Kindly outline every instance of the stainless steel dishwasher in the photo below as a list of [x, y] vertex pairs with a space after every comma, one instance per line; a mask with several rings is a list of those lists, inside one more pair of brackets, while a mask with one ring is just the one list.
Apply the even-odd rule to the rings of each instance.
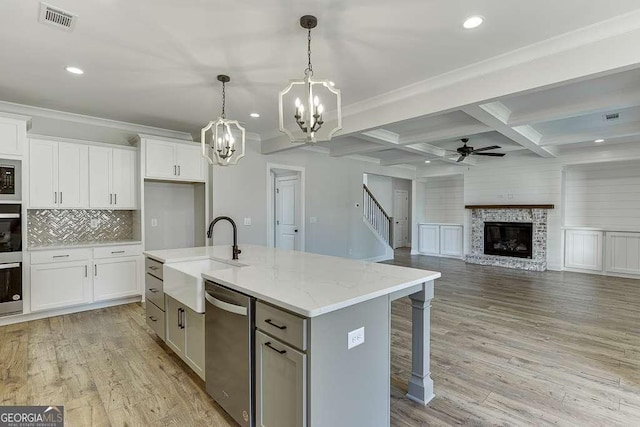
[[242, 426], [253, 427], [254, 411], [253, 405], [254, 399], [254, 315], [255, 299], [212, 282], [205, 281], [205, 373], [206, 389], [210, 396], [237, 422]]

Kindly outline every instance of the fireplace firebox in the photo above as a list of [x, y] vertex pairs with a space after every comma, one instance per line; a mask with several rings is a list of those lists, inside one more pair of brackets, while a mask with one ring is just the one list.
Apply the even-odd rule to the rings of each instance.
[[501, 222], [484, 222], [484, 253], [488, 255], [495, 255], [531, 259], [533, 254], [532, 249], [532, 233], [533, 223]]

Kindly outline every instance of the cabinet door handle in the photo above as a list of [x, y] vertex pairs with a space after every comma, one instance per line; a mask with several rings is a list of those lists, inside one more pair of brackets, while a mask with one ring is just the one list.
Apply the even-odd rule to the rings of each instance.
[[174, 176], [177, 176], [177, 167], [178, 166], [174, 165]]
[[284, 330], [288, 327], [283, 325], [283, 326], [275, 324], [271, 319], [266, 319], [265, 322], [272, 326], [273, 326], [281, 330]]
[[182, 318], [182, 313], [183, 309], [182, 308], [178, 308], [178, 325], [180, 329], [183, 329]]
[[158, 319], [154, 316], [149, 316], [149, 319], [154, 322], [158, 321], [156, 320]]
[[59, 203], [57, 201], [57, 192], [54, 192], [54, 204], [55, 204]]
[[66, 258], [70, 256], [67, 254], [63, 255], [58, 255], [51, 257], [55, 259], [56, 258]]
[[185, 329], [185, 311], [186, 310], [182, 309], [182, 329]]
[[178, 172], [178, 176], [180, 176], [181, 175], [180, 166], [180, 165], [177, 166]]
[[109, 204], [113, 204], [113, 194], [110, 193], [110, 199]]
[[63, 202], [63, 194], [64, 193], [60, 192], [60, 204], [64, 203]]
[[159, 292], [159, 290], [155, 288], [150, 288], [148, 289], [151, 293], [155, 293]]
[[271, 342], [268, 342], [264, 344], [264, 345], [276, 352], [282, 355], [286, 354], [286, 350], [279, 350], [271, 345]]
[[97, 276], [97, 264], [94, 264], [94, 276], [98, 277]]
[[117, 193], [114, 193], [114, 204], [117, 205]]
[[121, 251], [112, 251], [111, 254], [118, 254], [125, 253], [125, 251], [123, 250], [119, 250]]
[[148, 268], [153, 271], [158, 270], [158, 267], [154, 266], [149, 266]]
[[88, 277], [88, 267], [89, 266], [85, 265], [85, 278]]

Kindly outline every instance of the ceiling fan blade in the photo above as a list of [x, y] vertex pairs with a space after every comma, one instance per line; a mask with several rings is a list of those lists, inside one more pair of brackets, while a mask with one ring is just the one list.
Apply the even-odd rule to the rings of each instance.
[[475, 151], [473, 152], [478, 152], [490, 150], [496, 149], [500, 149], [502, 147], [495, 145], [493, 146], [485, 147], [473, 150]]
[[486, 156], [501, 157], [505, 156], [505, 153], [478, 153], [474, 152], [474, 155], [482, 156]]
[[465, 158], [467, 156], [460, 156], [457, 161], [457, 163], [462, 162]]

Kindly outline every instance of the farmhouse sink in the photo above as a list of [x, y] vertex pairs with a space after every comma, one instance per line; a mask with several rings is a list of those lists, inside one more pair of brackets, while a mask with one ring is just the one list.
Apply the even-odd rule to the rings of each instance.
[[205, 309], [204, 298], [204, 281], [201, 276], [203, 272], [219, 270], [240, 268], [245, 266], [236, 262], [231, 263], [210, 259], [191, 261], [165, 264], [163, 268], [164, 284], [164, 292], [178, 301], [184, 304], [193, 310], [198, 313], [204, 313]]

